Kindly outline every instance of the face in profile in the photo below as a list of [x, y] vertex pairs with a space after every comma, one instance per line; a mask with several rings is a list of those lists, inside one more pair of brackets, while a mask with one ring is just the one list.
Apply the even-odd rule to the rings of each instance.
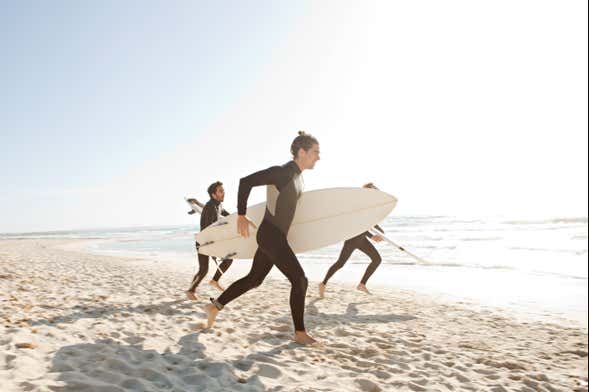
[[217, 187], [213, 196], [214, 199], [220, 202], [223, 202], [225, 194], [224, 188], [222, 185]]
[[305, 151], [304, 149], [300, 149], [299, 154], [299, 161], [305, 169], [313, 169], [317, 161], [320, 160], [320, 148], [319, 144], [313, 144], [309, 150]]

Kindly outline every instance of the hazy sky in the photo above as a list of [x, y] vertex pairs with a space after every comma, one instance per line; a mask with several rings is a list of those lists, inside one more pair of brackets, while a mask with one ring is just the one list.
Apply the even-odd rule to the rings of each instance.
[[[205, 199], [207, 185], [219, 178], [227, 189], [226, 209], [235, 211], [238, 179], [250, 172], [290, 160], [289, 147], [299, 128], [314, 134], [321, 143], [322, 159], [313, 171], [304, 172], [307, 190], [335, 186], [359, 186], [369, 180], [400, 199], [394, 214], [426, 214], [471, 216], [550, 217], [587, 215], [588, 54], [587, 1], [427, 1], [423, 2], [361, 1], [171, 1], [31, 2], [3, 2], [0, 17], [0, 232], [193, 223], [195, 218], [186, 215], [185, 194]], [[251, 203], [264, 200], [262, 189], [252, 192]]]

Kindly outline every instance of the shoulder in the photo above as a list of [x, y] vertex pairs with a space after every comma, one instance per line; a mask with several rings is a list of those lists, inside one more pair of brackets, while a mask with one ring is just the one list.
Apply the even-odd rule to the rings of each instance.
[[277, 179], [278, 178], [286, 176], [290, 171], [287, 165], [274, 165], [276, 166], [271, 166], [267, 168], [264, 172], [271, 178]]
[[284, 174], [290, 176], [294, 176], [300, 173], [300, 171], [296, 163], [292, 160], [281, 166], [280, 167]]

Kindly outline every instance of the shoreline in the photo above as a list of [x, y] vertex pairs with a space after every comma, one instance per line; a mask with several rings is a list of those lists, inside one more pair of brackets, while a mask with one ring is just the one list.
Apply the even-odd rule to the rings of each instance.
[[[498, 312], [522, 321], [535, 322], [542, 321], [589, 330], [588, 321], [587, 292], [585, 279], [569, 279], [568, 284], [580, 286], [574, 289], [570, 287], [560, 287], [561, 291], [565, 290], [568, 306], [564, 306], [562, 295], [555, 297], [544, 287], [551, 287], [556, 283], [563, 284], [562, 280], [555, 276], [541, 274], [535, 277], [536, 283], [535, 292], [531, 293], [521, 287], [521, 282], [528, 278], [525, 272], [514, 270], [488, 270], [465, 267], [427, 266], [382, 263], [369, 281], [369, 288], [376, 290], [405, 290], [414, 295], [422, 295], [440, 302], [470, 307], [474, 309]], [[121, 241], [115, 238], [113, 239], [83, 240], [75, 241], [67, 249], [101, 255], [134, 259], [143, 259], [150, 263], [167, 265], [180, 271], [189, 271], [194, 275], [197, 269], [196, 254], [98, 249], [97, 244]], [[300, 254], [299, 259], [310, 282], [308, 295], [316, 295], [317, 286], [334, 260], [323, 262], [308, 259], [304, 254]], [[358, 262], [351, 259], [330, 281], [330, 285], [334, 283], [354, 286], [363, 274], [368, 262]], [[248, 273], [251, 264], [250, 260], [236, 260], [228, 272], [229, 281], [235, 280]], [[273, 269], [268, 278], [284, 279], [279, 272]], [[497, 282], [502, 282], [500, 291], [493, 285]], [[454, 280], [460, 280], [460, 286], [454, 287]], [[209, 272], [215, 266], [211, 262]], [[538, 293], [542, 293], [542, 297], [538, 299]]]

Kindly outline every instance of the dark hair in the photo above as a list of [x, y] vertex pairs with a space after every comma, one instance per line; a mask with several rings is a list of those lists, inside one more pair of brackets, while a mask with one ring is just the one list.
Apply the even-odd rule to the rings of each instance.
[[213, 183], [208, 187], [207, 191], [210, 197], [215, 193], [218, 187], [223, 185], [223, 183], [219, 181], [217, 181]]
[[315, 144], [320, 144], [315, 137], [302, 131], [298, 131], [298, 135], [293, 141], [291, 145], [291, 153], [293, 156], [293, 158], [297, 158], [298, 152], [301, 148], [307, 151]]
[[364, 183], [363, 188], [367, 188], [378, 189], [372, 182], [370, 182], [365, 184]]

